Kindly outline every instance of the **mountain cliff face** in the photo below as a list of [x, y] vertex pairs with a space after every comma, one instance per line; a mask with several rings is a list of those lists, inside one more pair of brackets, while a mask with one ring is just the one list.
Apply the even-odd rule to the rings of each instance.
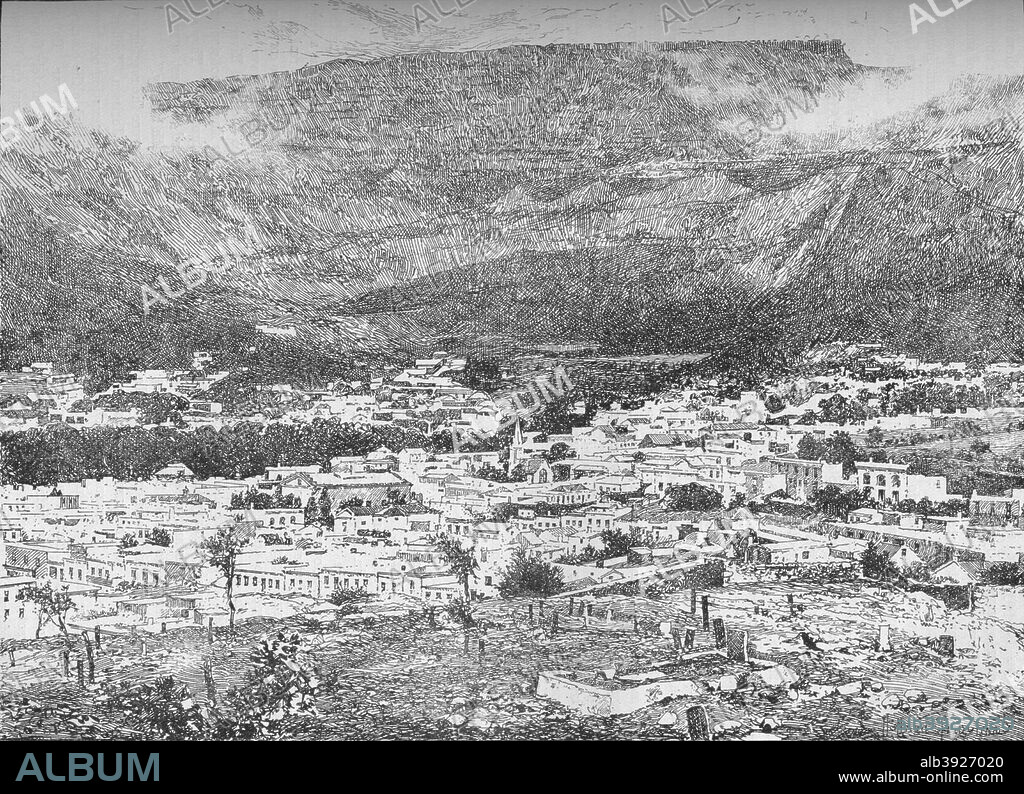
[[[1020, 307], [1024, 173], [1020, 119], [1024, 79], [966, 79], [948, 95], [910, 105], [877, 122], [858, 124], [860, 109], [876, 111], [911, 78], [906, 74], [855, 65], [836, 41], [519, 46], [495, 51], [398, 56], [369, 62], [335, 61], [293, 72], [149, 87], [155, 118], [190, 132], [189, 146], [155, 153], [123, 139], [52, 122], [0, 155], [0, 274], [2, 278], [0, 365], [51, 358], [100, 380], [127, 365], [179, 363], [194, 348], [220, 348], [233, 363], [300, 358], [303, 371], [351, 356], [391, 356], [446, 346], [470, 353], [508, 354], [543, 343], [597, 342], [608, 354], [713, 351], [723, 361], [754, 369], [775, 365], [815, 343], [837, 339], [877, 339], [930, 356], [1017, 350], [1024, 336]], [[822, 125], [852, 107], [852, 125]]]

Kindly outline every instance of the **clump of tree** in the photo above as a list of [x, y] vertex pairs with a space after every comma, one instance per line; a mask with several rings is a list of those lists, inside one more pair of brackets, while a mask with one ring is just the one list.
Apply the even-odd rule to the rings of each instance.
[[318, 525], [325, 528], [333, 528], [335, 521], [333, 505], [327, 488], [323, 488], [318, 496], [310, 496], [304, 510], [304, 521], [306, 525]]
[[839, 431], [825, 439], [820, 439], [812, 434], [806, 434], [798, 444], [797, 453], [799, 458], [805, 460], [823, 460], [829, 463], [842, 464], [844, 477], [849, 477], [854, 470], [856, 463], [867, 459], [866, 453], [853, 442], [849, 433]]
[[148, 739], [232, 739], [245, 740], [287, 738], [297, 733], [299, 728], [318, 716], [316, 700], [321, 684], [310, 655], [310, 649], [300, 635], [280, 633], [260, 642], [249, 655], [252, 666], [241, 686], [231, 688], [221, 702], [216, 702], [216, 691], [211, 678], [208, 682], [210, 692], [206, 705], [197, 704], [189, 688], [168, 676], [154, 682], [134, 685], [127, 682], [105, 687], [109, 705], [123, 716], [129, 728]]
[[170, 547], [172, 543], [172, 535], [166, 528], [160, 527], [157, 527], [147, 530], [146, 535], [147, 542], [164, 547]]
[[470, 585], [470, 579], [476, 577], [476, 572], [480, 567], [472, 548], [466, 548], [454, 537], [447, 535], [432, 537], [431, 541], [441, 554], [451, 574], [455, 576], [463, 588], [465, 600], [468, 604], [471, 600]]
[[339, 613], [342, 615], [347, 615], [354, 614], [361, 611], [361, 606], [371, 600], [371, 595], [364, 588], [347, 589], [339, 586], [326, 598], [329, 603], [340, 608]]
[[871, 503], [865, 492], [866, 491], [839, 487], [835, 484], [829, 484], [817, 490], [812, 499], [812, 503], [818, 512], [831, 517], [847, 520], [850, 512], [863, 508]]
[[295, 494], [282, 495], [280, 484], [275, 489], [273, 493], [268, 493], [255, 488], [251, 488], [244, 492], [237, 492], [231, 495], [230, 506], [232, 510], [260, 510], [283, 509], [302, 509], [301, 499]]
[[35, 584], [24, 587], [16, 594], [16, 600], [31, 603], [35, 606], [37, 613], [37, 622], [35, 637], [39, 638], [43, 626], [49, 623], [57, 627], [61, 633], [67, 646], [71, 648], [71, 642], [66, 621], [67, 615], [73, 610], [77, 608], [69, 593], [69, 586], [66, 585], [59, 589], [54, 588], [51, 582], [47, 581], [43, 585]]
[[167, 676], [150, 683], [136, 685], [126, 682], [106, 687], [106, 693], [110, 704], [123, 714], [127, 726], [147, 739], [166, 739], [183, 740], [208, 738], [210, 731], [206, 719], [187, 686], [178, 682], [173, 676]]
[[1001, 586], [1017, 586], [1024, 585], [1024, 568], [1019, 563], [1009, 562], [997, 562], [986, 569], [983, 575], [983, 581], [985, 584]]
[[527, 597], [549, 597], [561, 592], [564, 586], [562, 572], [553, 565], [537, 558], [528, 557], [524, 549], [519, 549], [515, 553], [499, 584], [499, 593], [504, 598]]
[[120, 539], [119, 548], [123, 550], [135, 548], [139, 545], [136, 536], [131, 534], [126, 534]]
[[476, 470], [475, 476], [479, 478], [498, 483], [519, 482], [525, 481], [527, 477], [525, 468], [521, 463], [508, 472], [501, 468], [485, 463]]
[[692, 511], [707, 512], [721, 509], [723, 502], [723, 496], [718, 492], [695, 483], [691, 483], [684, 485], [675, 485], [668, 488], [665, 495], [665, 504], [667, 509], [673, 511]]
[[888, 582], [894, 582], [902, 579], [903, 575], [898, 566], [893, 563], [889, 556], [885, 554], [875, 542], [870, 542], [863, 552], [860, 558], [862, 573], [865, 578]]

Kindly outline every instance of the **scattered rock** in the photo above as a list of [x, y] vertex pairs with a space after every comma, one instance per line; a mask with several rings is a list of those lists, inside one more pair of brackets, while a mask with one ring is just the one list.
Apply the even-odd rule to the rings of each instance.
[[781, 721], [773, 717], [763, 718], [760, 724], [761, 729], [766, 732], [772, 732], [778, 730], [781, 726]]
[[743, 727], [740, 722], [733, 720], [727, 720], [714, 725], [712, 731], [718, 735], [740, 731]]
[[871, 682], [870, 686], [871, 692], [881, 692], [885, 689], [884, 685], [880, 682]]
[[909, 702], [921, 702], [927, 699], [925, 695], [920, 689], [909, 689], [904, 692], [904, 698]]
[[675, 725], [678, 721], [678, 715], [674, 712], [669, 711], [662, 714], [658, 721], [658, 725], [663, 726], [670, 726]]
[[751, 686], [776, 687], [787, 686], [799, 682], [800, 678], [798, 674], [790, 668], [783, 665], [777, 665], [765, 670], [753, 672], [749, 677], [748, 682]]
[[738, 681], [735, 675], [726, 675], [719, 678], [718, 687], [720, 691], [735, 691], [738, 687]]
[[894, 708], [902, 708], [904, 704], [903, 699], [897, 695], [894, 694], [886, 696], [881, 702], [882, 707]]
[[446, 719], [450, 724], [456, 728], [465, 725], [467, 721], [466, 717], [460, 714], [452, 714]]
[[847, 684], [841, 685], [837, 689], [838, 694], [843, 695], [856, 695], [862, 693], [863, 686], [861, 682], [851, 682]]

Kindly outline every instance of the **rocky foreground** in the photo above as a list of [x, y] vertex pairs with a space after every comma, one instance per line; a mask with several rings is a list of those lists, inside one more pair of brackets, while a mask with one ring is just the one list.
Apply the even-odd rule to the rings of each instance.
[[[577, 606], [569, 617], [565, 600], [537, 602], [517, 601], [485, 601], [475, 609], [479, 626], [467, 632], [441, 615], [433, 621], [417, 609], [378, 603], [357, 614], [339, 617], [310, 614], [242, 622], [233, 635], [218, 629], [211, 644], [200, 629], [183, 629], [146, 637], [124, 637], [110, 639], [96, 652], [94, 684], [64, 677], [60, 662], [61, 638], [44, 639], [18, 654], [17, 667], [0, 669], [0, 736], [7, 738], [83, 737], [126, 738], [150, 734], [116, 707], [108, 686], [125, 680], [133, 685], [170, 675], [189, 688], [187, 698], [203, 705], [210, 695], [204, 663], [218, 698], [245, 679], [251, 647], [263, 637], [284, 630], [299, 632], [307, 641], [321, 684], [317, 699], [318, 716], [289, 722], [287, 739], [622, 739], [691, 739], [687, 708], [705, 706], [712, 738], [752, 740], [926, 738], [1023, 738], [1024, 718], [1020, 704], [1022, 651], [1019, 615], [1006, 604], [1021, 594], [992, 590], [974, 613], [950, 611], [928, 596], [874, 588], [863, 584], [747, 583], [709, 590], [710, 617], [722, 619], [730, 631], [747, 630], [752, 654], [748, 662], [710, 656], [683, 663], [671, 632], [694, 629], [692, 652], [715, 651], [714, 632], [702, 630], [701, 609], [691, 615], [689, 594], [653, 600], [620, 596], [596, 598], [585, 626]], [[574, 679], [619, 689], [666, 675], [693, 681], [692, 694], [655, 700], [627, 715], [592, 716], [537, 694], [538, 672], [567, 670]], [[878, 625], [889, 624], [889, 646], [880, 647]], [[937, 638], [943, 634], [954, 638], [953, 655]], [[960, 719], [962, 731], [935, 730]]]

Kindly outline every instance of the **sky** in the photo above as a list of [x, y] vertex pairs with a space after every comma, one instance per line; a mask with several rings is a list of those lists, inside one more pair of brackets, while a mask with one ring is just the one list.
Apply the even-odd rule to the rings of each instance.
[[1019, 0], [965, 0], [922, 0], [915, 32], [911, 4], [898, 0], [761, 0], [752, 3], [729, 0], [616, 0], [418, 0], [276, 0], [246, 3], [223, 0], [97, 0], [88, 2], [4, 2], [0, 28], [0, 116], [6, 116], [47, 94], [56, 99], [59, 85], [66, 84], [77, 104], [76, 116], [82, 123], [128, 136], [149, 145], [157, 134], [142, 95], [143, 86], [153, 81], [185, 81], [288, 70], [337, 58], [365, 59], [426, 50], [488, 49], [519, 43], [784, 39], [842, 39], [852, 60], [868, 65], [909, 67], [917, 70], [901, 101], [922, 101], [947, 89], [950, 79], [963, 74], [1024, 74], [1024, 4]]

